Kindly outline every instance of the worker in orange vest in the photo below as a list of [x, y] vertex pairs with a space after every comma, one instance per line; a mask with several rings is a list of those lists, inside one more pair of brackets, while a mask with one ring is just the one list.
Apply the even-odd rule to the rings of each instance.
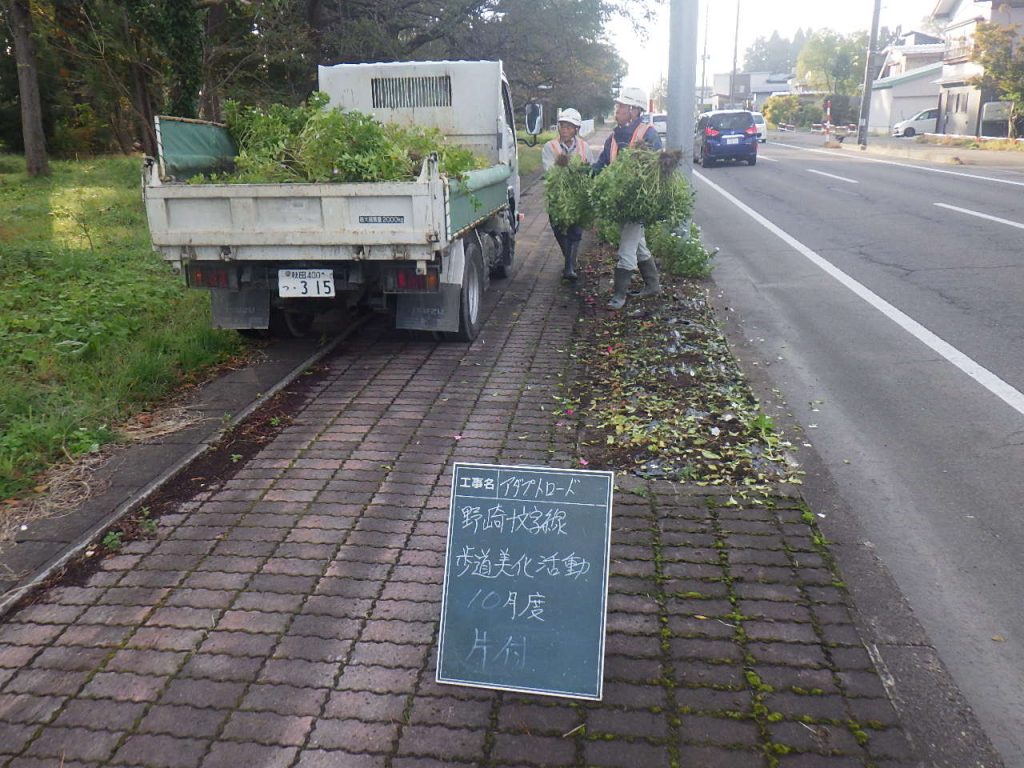
[[[642, 121], [642, 116], [647, 107], [647, 95], [640, 87], [622, 87], [615, 101], [615, 126], [594, 166], [595, 171], [599, 171], [614, 161], [622, 148], [642, 147], [660, 151], [663, 147], [660, 137], [654, 126]], [[625, 303], [633, 273], [638, 269], [644, 281], [644, 288], [635, 295], [642, 296], [657, 296], [660, 292], [660, 282], [656, 263], [646, 243], [643, 222], [626, 222], [621, 225], [618, 261], [615, 271], [613, 295], [607, 306], [611, 309], [621, 309]]]
[[[588, 144], [578, 135], [583, 122], [580, 114], [574, 107], [559, 111], [557, 123], [559, 136], [543, 146], [542, 153], [542, 162], [544, 170], [548, 170], [563, 158], [562, 162], [575, 155], [579, 156], [584, 163], [590, 164], [590, 150]], [[577, 280], [576, 262], [583, 232], [581, 227], [574, 224], [565, 231], [558, 230], [552, 223], [552, 230], [563, 254], [564, 261], [563, 278], [570, 280]]]

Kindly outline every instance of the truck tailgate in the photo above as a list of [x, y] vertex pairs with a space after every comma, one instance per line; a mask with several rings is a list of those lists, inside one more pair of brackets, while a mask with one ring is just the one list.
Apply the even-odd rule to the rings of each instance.
[[[185, 248], [189, 258], [230, 258], [242, 260], [279, 259], [294, 250], [294, 258], [308, 260], [394, 258], [432, 258], [434, 250], [444, 246], [447, 232], [443, 181], [437, 176], [412, 182], [329, 184], [173, 184], [147, 185], [145, 192], [147, 216], [153, 244], [169, 258], [180, 259]], [[409, 255], [396, 255], [396, 250]]]

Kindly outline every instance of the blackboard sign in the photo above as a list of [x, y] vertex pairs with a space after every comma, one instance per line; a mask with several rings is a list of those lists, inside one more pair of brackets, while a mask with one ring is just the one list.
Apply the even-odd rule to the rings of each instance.
[[439, 643], [437, 682], [596, 700], [602, 696], [605, 626], [610, 542], [613, 472], [457, 463], [454, 467]]

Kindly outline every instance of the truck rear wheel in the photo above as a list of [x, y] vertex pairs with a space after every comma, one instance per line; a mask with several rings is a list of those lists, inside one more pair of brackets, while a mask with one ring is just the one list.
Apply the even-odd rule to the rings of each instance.
[[450, 335], [453, 341], [471, 342], [478, 337], [481, 326], [481, 313], [484, 289], [484, 266], [479, 244], [472, 238], [466, 238], [465, 243], [465, 258], [460, 299], [460, 314], [459, 331]]

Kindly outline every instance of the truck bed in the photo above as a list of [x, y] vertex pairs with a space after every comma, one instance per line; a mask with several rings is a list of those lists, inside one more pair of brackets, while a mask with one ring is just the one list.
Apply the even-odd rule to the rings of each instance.
[[161, 182], [154, 168], [144, 188], [147, 215], [153, 244], [169, 260], [300, 260], [304, 262], [354, 260], [429, 260], [471, 226], [509, 204], [507, 191], [510, 168], [502, 164], [469, 172], [463, 180], [450, 182], [438, 172], [434, 158], [429, 158], [416, 181], [312, 184], [292, 183], [252, 184], [190, 184]]

